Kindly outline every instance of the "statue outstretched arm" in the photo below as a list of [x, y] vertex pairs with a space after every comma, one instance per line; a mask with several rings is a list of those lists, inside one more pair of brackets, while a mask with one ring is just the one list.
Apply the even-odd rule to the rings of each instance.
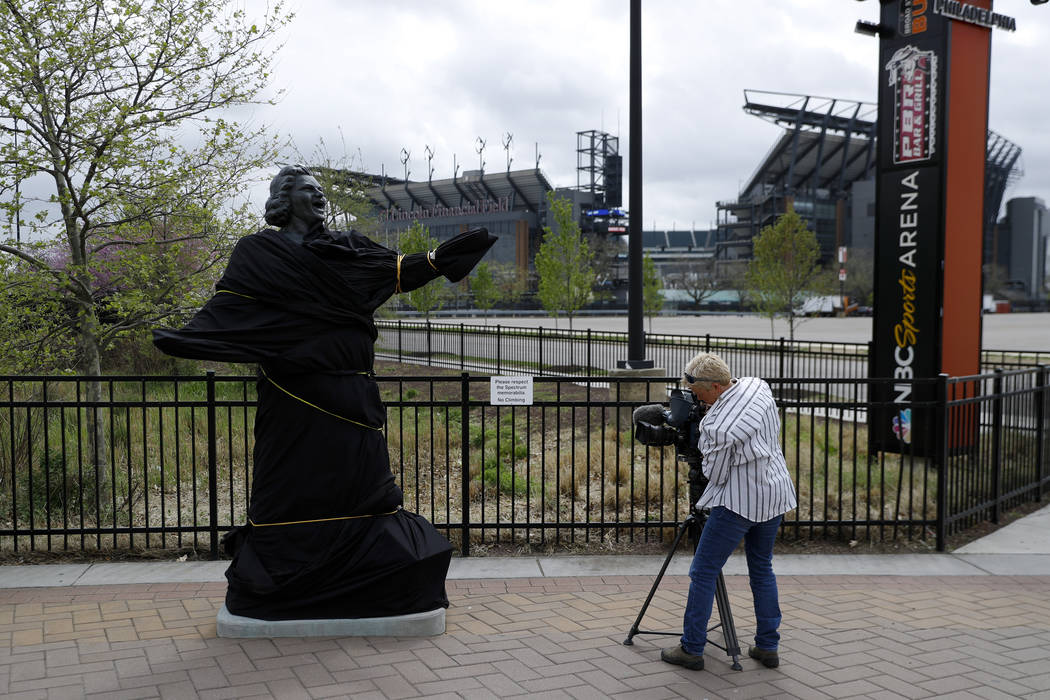
[[444, 242], [429, 252], [402, 255], [398, 255], [395, 292], [407, 292], [417, 288], [439, 276], [445, 276], [449, 281], [456, 282], [464, 279], [498, 239], [483, 228], [479, 228], [460, 234]]

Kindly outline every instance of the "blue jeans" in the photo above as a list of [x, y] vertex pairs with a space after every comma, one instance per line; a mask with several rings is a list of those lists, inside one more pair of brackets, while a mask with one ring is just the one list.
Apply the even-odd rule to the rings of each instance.
[[682, 647], [691, 654], [702, 655], [707, 639], [707, 629], [713, 606], [717, 578], [729, 556], [743, 538], [745, 549], [756, 619], [755, 647], [776, 651], [780, 637], [778, 630], [782, 617], [779, 605], [777, 585], [772, 566], [773, 543], [783, 515], [760, 523], [753, 522], [719, 505], [712, 509], [705, 523], [690, 570], [691, 581], [684, 618], [684, 630], [681, 640]]

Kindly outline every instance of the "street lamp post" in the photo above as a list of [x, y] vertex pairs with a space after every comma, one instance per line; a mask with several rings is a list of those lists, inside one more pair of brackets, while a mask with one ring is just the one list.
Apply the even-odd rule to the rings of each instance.
[[626, 361], [619, 361], [620, 367], [628, 369], [648, 369], [653, 367], [653, 361], [645, 359], [645, 342], [643, 320], [642, 222], [643, 216], [642, 189], [642, 110], [641, 87], [641, 0], [630, 0], [629, 130], [630, 145], [629, 150], [630, 165], [629, 170], [628, 287], [628, 356]]

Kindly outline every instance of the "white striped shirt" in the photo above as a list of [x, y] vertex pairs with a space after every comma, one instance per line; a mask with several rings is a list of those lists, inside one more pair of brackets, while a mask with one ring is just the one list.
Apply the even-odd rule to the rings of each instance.
[[698, 446], [703, 456], [703, 471], [709, 482], [697, 504], [700, 509], [722, 506], [753, 522], [763, 522], [797, 507], [796, 494], [779, 441], [780, 422], [778, 410], [770, 388], [766, 382], [757, 378], [747, 377], [733, 380], [733, 384], [715, 401], [701, 421]]

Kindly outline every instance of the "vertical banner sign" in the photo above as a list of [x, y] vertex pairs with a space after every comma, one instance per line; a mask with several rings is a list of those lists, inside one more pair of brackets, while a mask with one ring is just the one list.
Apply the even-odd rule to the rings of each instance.
[[[991, 27], [1015, 30], [1014, 19], [992, 12], [992, 0], [882, 0], [880, 25], [893, 30], [891, 37], [880, 39], [874, 337], [868, 376], [894, 378], [893, 384], [873, 386], [869, 433], [872, 449], [928, 456], [935, 453], [939, 432], [932, 403], [936, 398], [933, 383], [927, 381], [942, 372], [957, 378], [977, 374], [980, 369], [981, 253]], [[949, 410], [949, 449], [972, 447], [977, 426], [974, 415], [957, 407]], [[974, 395], [973, 381], [955, 384], [955, 399]]]
[[[949, 68], [946, 82], [948, 131], [945, 136], [944, 205], [944, 274], [941, 325], [941, 371], [954, 378], [980, 374], [981, 324], [981, 275], [987, 145], [991, 34], [993, 28], [1014, 31], [1016, 22], [1010, 17], [992, 12], [992, 0], [973, 0], [968, 3], [944, 0], [937, 0], [933, 8], [949, 21]], [[976, 406], [963, 404], [948, 408], [947, 448], [954, 453], [971, 449], [977, 444], [979, 410]], [[961, 400], [976, 396], [978, 382], [958, 381], [951, 386], [952, 399]]]
[[873, 386], [870, 436], [875, 450], [931, 454], [936, 432], [928, 429], [933, 411], [921, 405], [934, 399], [932, 386], [913, 384], [912, 379], [935, 377], [939, 371], [942, 235], [942, 169], [944, 161], [944, 72], [947, 50], [947, 19], [932, 12], [932, 3], [924, 0], [896, 0], [882, 5], [881, 23], [896, 30], [893, 37], [880, 40], [876, 236], [875, 244], [876, 270], [873, 342], [870, 377], [894, 377], [894, 384]]

